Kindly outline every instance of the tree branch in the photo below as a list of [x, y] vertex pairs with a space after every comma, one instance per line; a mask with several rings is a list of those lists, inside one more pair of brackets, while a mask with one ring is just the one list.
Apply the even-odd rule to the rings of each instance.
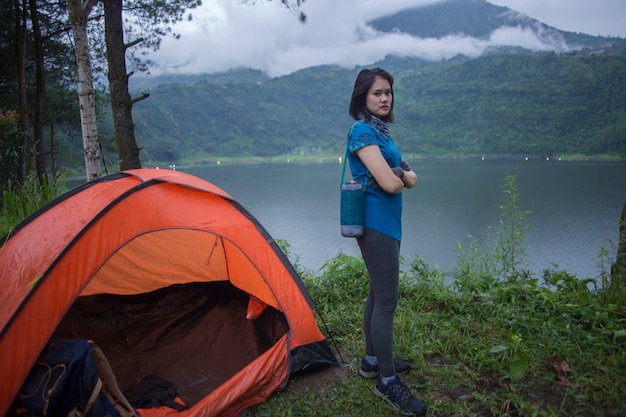
[[98, 2], [100, 0], [86, 0], [83, 4], [82, 9], [84, 18], [88, 18], [92, 10]]
[[146, 39], [142, 38], [138, 38], [133, 41], [129, 43], [125, 44], [125, 48], [126, 50], [144, 41]]
[[[305, 13], [301, 11], [301, 7], [305, 0], [273, 0], [278, 4], [283, 7], [287, 8], [292, 14], [296, 15], [301, 23], [306, 23], [307, 17]], [[258, 0], [238, 0], [241, 4], [245, 4], [250, 5], [255, 4]]]
[[146, 99], [151, 95], [142, 91], [142, 95], [133, 99], [132, 98], [131, 105], [133, 105], [138, 102]]

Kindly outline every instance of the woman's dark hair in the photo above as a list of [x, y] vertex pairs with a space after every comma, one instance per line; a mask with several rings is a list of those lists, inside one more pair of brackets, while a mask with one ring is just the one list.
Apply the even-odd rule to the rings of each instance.
[[[386, 71], [377, 67], [378, 68], [366, 69], [360, 71], [355, 81], [349, 108], [349, 113], [355, 120], [359, 120], [359, 115], [363, 115], [366, 122], [370, 122], [372, 114], [366, 109], [366, 99], [368, 91], [374, 83], [378, 75], [388, 81], [392, 90], [392, 98], [393, 96], [393, 77]], [[395, 98], [391, 104], [389, 114], [385, 117], [381, 119], [385, 122], [392, 123], [395, 119], [393, 115], [393, 110], [395, 102]]]

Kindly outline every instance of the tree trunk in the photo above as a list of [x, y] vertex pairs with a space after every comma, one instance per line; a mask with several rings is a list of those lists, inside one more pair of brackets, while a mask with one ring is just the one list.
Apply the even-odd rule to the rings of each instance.
[[14, 27], [15, 25], [15, 47], [16, 69], [18, 89], [17, 93], [21, 141], [18, 147], [19, 151], [19, 170], [17, 180], [22, 183], [25, 181], [27, 172], [33, 167], [29, 165], [29, 153], [31, 142], [29, 132], [29, 124], [26, 88], [26, 13], [25, 4], [20, 4], [19, 0], [14, 0], [15, 16]]
[[611, 268], [611, 277], [613, 282], [620, 282], [620, 277], [622, 282], [626, 282], [626, 202], [621, 213], [620, 219], [619, 234], [619, 241], [616, 260], [613, 264]]
[[52, 178], [56, 181], [57, 176], [55, 160], [55, 144], [54, 140], [55, 136], [54, 126], [54, 122], [51, 121], [49, 127], [50, 152], [51, 170]]
[[132, 100], [128, 88], [128, 76], [126, 64], [126, 47], [124, 43], [122, 21], [122, 0], [103, 0], [105, 20], [105, 35], [107, 51], [108, 75], [110, 89], [112, 113], [115, 131], [120, 166], [120, 170], [124, 170], [141, 168], [139, 156], [140, 151], [136, 143], [134, 124], [132, 117]]
[[43, 184], [47, 179], [44, 146], [44, 104], [45, 82], [44, 49], [43, 41], [37, 8], [36, 0], [29, 0], [30, 13], [31, 17], [34, 38], [36, 69], [36, 79], [34, 121], [33, 137], [35, 150], [35, 167], [40, 184]]
[[87, 19], [93, 3], [87, 2], [83, 8], [80, 0], [69, 0], [68, 5], [69, 17], [74, 39], [74, 47], [78, 70], [77, 74], [79, 102], [86, 172], [87, 181], [101, 177], [101, 171], [99, 145], [97, 133], [95, 104], [94, 97], [93, 76], [87, 34]]

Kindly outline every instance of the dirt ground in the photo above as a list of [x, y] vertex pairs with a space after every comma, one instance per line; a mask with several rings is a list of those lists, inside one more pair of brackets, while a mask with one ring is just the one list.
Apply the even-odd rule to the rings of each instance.
[[288, 397], [293, 396], [299, 396], [323, 393], [335, 384], [348, 378], [352, 371], [350, 367], [353, 358], [351, 353], [341, 349], [340, 356], [335, 355], [339, 363], [345, 360], [346, 365], [342, 366], [334, 366], [308, 374], [297, 376], [289, 381], [287, 386], [281, 395]]

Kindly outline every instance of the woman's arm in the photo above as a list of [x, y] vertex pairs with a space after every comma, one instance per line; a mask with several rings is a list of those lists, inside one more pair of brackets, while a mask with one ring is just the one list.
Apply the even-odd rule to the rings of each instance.
[[416, 174], [404, 159], [404, 166], [400, 165], [405, 169], [405, 173], [402, 179], [406, 188], [412, 188], [416, 186], [418, 182], [418, 178]]
[[[380, 149], [377, 145], [368, 145], [356, 151], [356, 154], [362, 161], [374, 178], [382, 190], [390, 194], [397, 194], [402, 191], [406, 184], [412, 184], [411, 187], [417, 182], [417, 177], [413, 171], [405, 171], [402, 179], [398, 178], [391, 169], [382, 155]], [[404, 179], [408, 173], [410, 178]]]

